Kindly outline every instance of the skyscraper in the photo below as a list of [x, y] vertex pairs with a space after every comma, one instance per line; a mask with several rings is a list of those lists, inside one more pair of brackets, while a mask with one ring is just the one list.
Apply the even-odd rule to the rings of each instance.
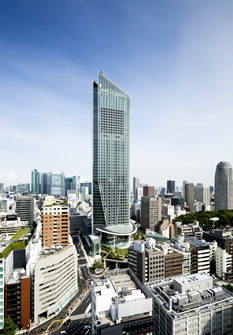
[[133, 177], [133, 190], [134, 200], [138, 200], [137, 197], [137, 190], [140, 186], [140, 182], [139, 178], [135, 177]]
[[31, 173], [31, 192], [34, 193], [39, 194], [40, 192], [40, 173], [36, 170], [38, 169], [34, 169]]
[[149, 229], [153, 231], [154, 231], [156, 223], [157, 224], [160, 220], [161, 222], [161, 197], [155, 196], [143, 196], [141, 199], [141, 226], [144, 230]]
[[46, 173], [41, 173], [41, 194], [43, 195], [47, 195], [45, 194], [50, 195], [51, 193], [51, 177], [52, 173], [50, 172]]
[[175, 180], [167, 180], [167, 193], [173, 193], [175, 190]]
[[232, 170], [232, 165], [228, 162], [222, 162], [221, 160], [221, 162], [217, 164], [215, 176], [215, 210], [226, 209], [233, 209], [233, 191]]
[[61, 174], [52, 174], [51, 177], [51, 195], [58, 196], [65, 196], [65, 176], [63, 172], [59, 173]]
[[99, 72], [98, 75], [98, 83], [93, 81], [93, 199], [92, 232], [94, 234], [101, 233], [103, 243], [113, 247], [126, 247], [129, 243], [129, 235], [135, 232], [136, 228], [130, 222], [130, 214], [129, 195], [130, 191], [129, 180], [129, 119], [130, 99], [124, 92]]
[[186, 182], [188, 183], [185, 183], [184, 187], [185, 193], [185, 199], [184, 199], [191, 212], [193, 213], [194, 211], [193, 204], [194, 206], [194, 184], [190, 182]]

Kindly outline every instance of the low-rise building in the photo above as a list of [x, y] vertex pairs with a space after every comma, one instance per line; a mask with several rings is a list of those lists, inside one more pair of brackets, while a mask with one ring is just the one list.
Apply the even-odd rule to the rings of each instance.
[[158, 335], [183, 334], [181, 335], [211, 334], [233, 334], [233, 294], [230, 292], [213, 283], [213, 278], [205, 273], [199, 273], [186, 276], [181, 276], [157, 281], [151, 282], [145, 284], [153, 296], [154, 300], [153, 306], [154, 328], [154, 334]]
[[53, 248], [43, 249], [40, 256], [35, 263], [33, 274], [33, 285], [32, 289], [34, 292], [34, 302], [33, 306], [34, 312], [34, 323], [39, 323], [43, 317], [46, 318], [53, 314], [55, 315], [60, 312], [76, 293], [78, 289], [77, 274], [77, 252], [74, 245], [70, 245], [66, 247], [57, 246]]
[[112, 334], [119, 335], [128, 333], [135, 334], [139, 334], [143, 333], [152, 334], [153, 330], [152, 301], [152, 297], [148, 291], [140, 282], [130, 269], [123, 269], [121, 270], [105, 271], [105, 279], [92, 281], [92, 334]]

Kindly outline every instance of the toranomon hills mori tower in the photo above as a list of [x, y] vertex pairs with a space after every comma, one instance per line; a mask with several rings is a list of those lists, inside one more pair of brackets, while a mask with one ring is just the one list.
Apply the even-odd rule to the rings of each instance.
[[111, 247], [126, 248], [129, 244], [129, 236], [136, 231], [135, 225], [130, 222], [130, 209], [129, 196], [130, 192], [129, 171], [129, 126], [130, 100], [127, 94], [126, 94], [109, 80], [100, 72], [98, 74], [98, 82], [93, 82], [93, 200], [92, 223], [92, 235], [101, 235], [101, 243], [109, 245]]

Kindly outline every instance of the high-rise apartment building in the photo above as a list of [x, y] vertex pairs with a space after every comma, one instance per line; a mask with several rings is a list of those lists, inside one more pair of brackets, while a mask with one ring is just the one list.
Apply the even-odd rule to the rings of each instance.
[[16, 198], [16, 212], [22, 221], [27, 221], [30, 223], [28, 224], [33, 224], [34, 218], [34, 200], [33, 196], [21, 196]]
[[129, 235], [134, 233], [136, 229], [134, 225], [130, 223], [130, 211], [129, 196], [130, 192], [129, 173], [129, 119], [130, 99], [124, 92], [105, 77], [102, 73], [98, 73], [98, 83], [93, 81], [93, 201], [92, 224], [92, 234], [102, 233], [102, 242], [111, 246], [126, 247], [129, 243]]
[[147, 229], [154, 231], [155, 227], [155, 226], [161, 219], [161, 198], [157, 196], [143, 196], [141, 199], [141, 226], [144, 230]]
[[137, 190], [140, 186], [140, 181], [138, 177], [133, 177], [133, 190], [134, 200], [138, 200], [137, 197]]
[[175, 190], [175, 180], [168, 180], [167, 183], [167, 193], [173, 193]]
[[153, 186], [144, 186], [143, 189], [143, 196], [154, 196], [155, 194], [155, 187]]
[[31, 173], [31, 191], [32, 193], [39, 194], [40, 192], [40, 173], [36, 170], [38, 169], [34, 169]]
[[226, 209], [233, 209], [233, 190], [232, 169], [232, 165], [228, 162], [222, 162], [222, 161], [218, 164], [217, 165], [215, 175], [215, 210]]
[[58, 200], [51, 196], [46, 196], [42, 209], [42, 247], [50, 247], [57, 244], [61, 246], [65, 246], [69, 245], [69, 206], [64, 202]]
[[188, 183], [185, 183], [184, 187], [185, 193], [185, 197], [184, 199], [187, 205], [190, 210], [190, 212], [193, 212], [194, 211], [193, 207], [194, 203], [194, 184], [190, 182], [186, 182]]

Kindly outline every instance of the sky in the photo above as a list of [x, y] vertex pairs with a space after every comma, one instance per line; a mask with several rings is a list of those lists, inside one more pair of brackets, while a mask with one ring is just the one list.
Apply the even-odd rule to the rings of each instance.
[[30, 182], [32, 170], [58, 173], [63, 170], [66, 176], [80, 175], [82, 180], [92, 180], [92, 81], [97, 79], [97, 72], [100, 71], [130, 96], [130, 177], [138, 176], [141, 182], [159, 187], [165, 185], [168, 179], [176, 179], [176, 185], [181, 185], [183, 180], [213, 185], [216, 165], [222, 160], [233, 163], [233, 153], [231, 149], [233, 141], [233, 39], [233, 2], [227, 0], [223, 2], [212, 0], [198, 1], [188, 0], [111, 0], [1, 0], [0, 7], [0, 181], [8, 185]]

